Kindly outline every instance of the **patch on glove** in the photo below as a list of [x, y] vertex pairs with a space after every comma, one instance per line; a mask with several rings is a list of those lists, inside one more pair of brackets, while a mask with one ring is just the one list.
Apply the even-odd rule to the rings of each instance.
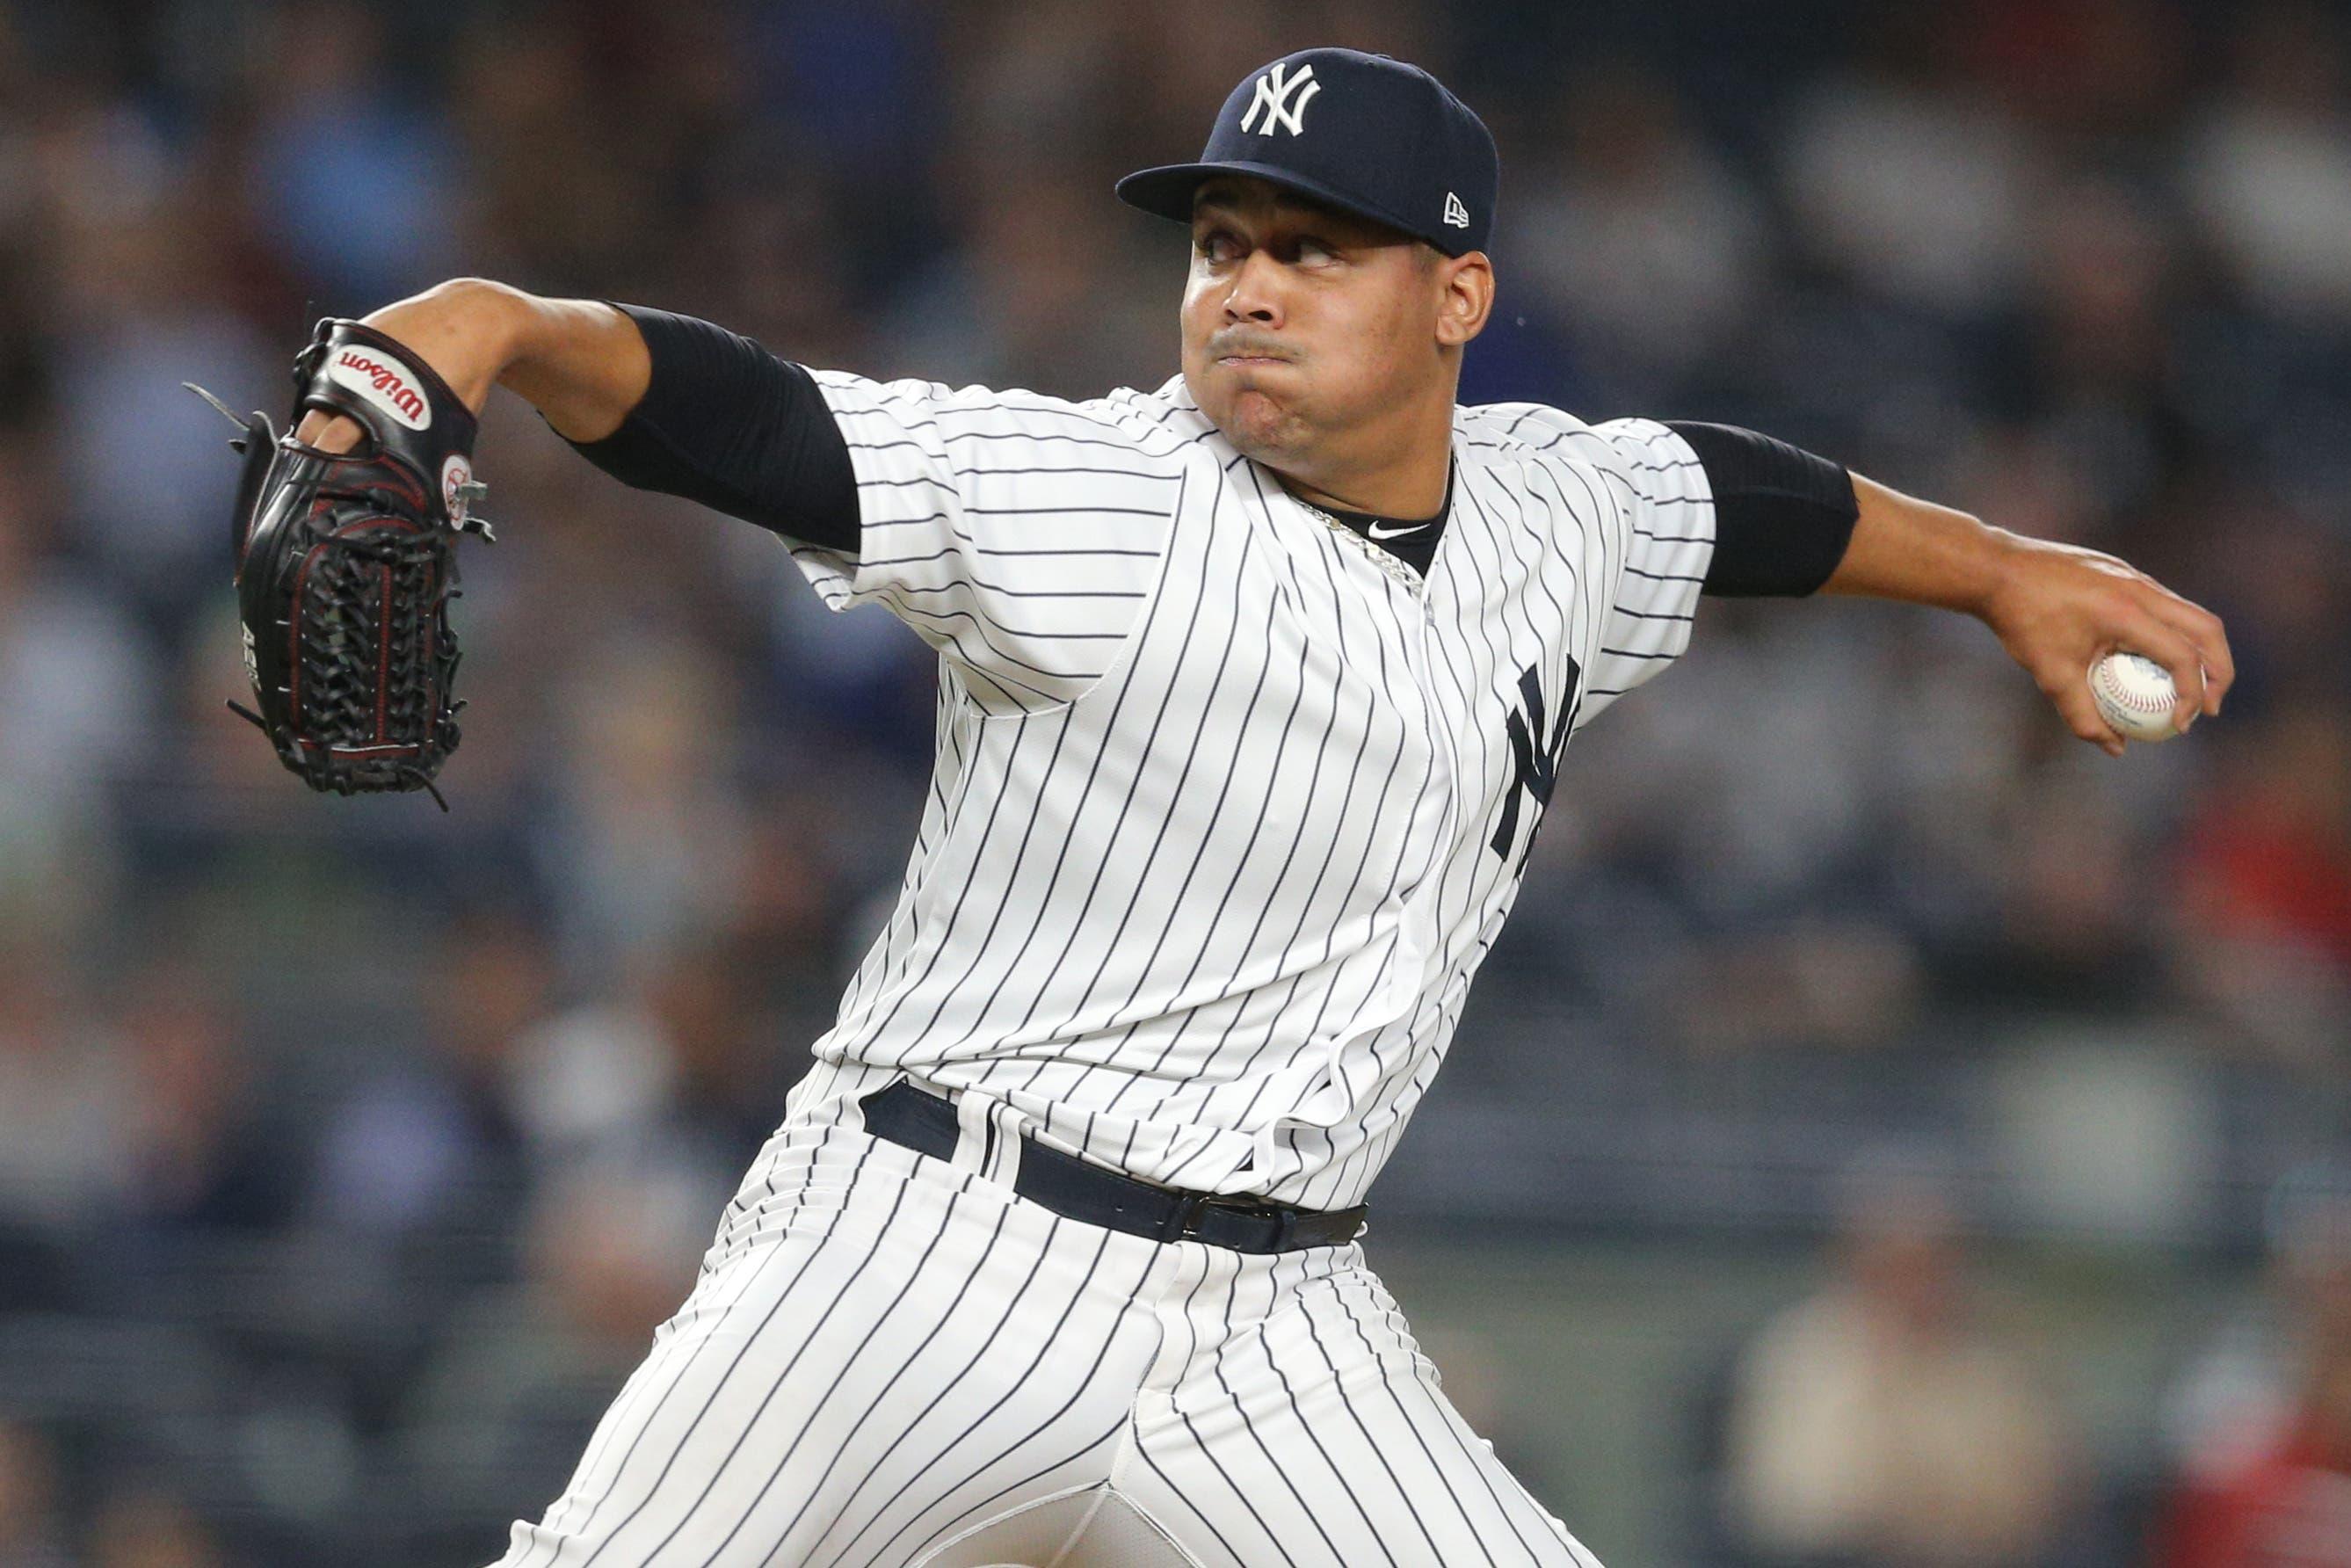
[[[327, 319], [295, 362], [292, 425], [281, 437], [260, 412], [241, 419], [210, 393], [187, 383], [243, 431], [230, 444], [245, 458], [231, 538], [245, 654], [256, 711], [227, 705], [266, 734], [283, 763], [314, 789], [345, 794], [426, 789], [446, 809], [433, 779], [460, 739], [451, 684], [460, 656], [447, 606], [457, 594], [456, 537], [464, 531], [492, 538], [488, 524], [469, 515], [485, 490], [471, 476], [475, 418], [439, 376], [402, 345], [360, 322]], [[349, 453], [330, 454], [297, 440], [292, 431], [312, 409], [347, 416], [361, 426], [362, 437]]]

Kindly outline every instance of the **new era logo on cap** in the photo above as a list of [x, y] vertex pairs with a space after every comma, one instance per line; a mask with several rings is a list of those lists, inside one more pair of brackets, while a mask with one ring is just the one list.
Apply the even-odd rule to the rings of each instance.
[[[1314, 81], [1311, 63], [1301, 66], [1295, 76], [1287, 76], [1288, 61], [1275, 63], [1270, 70], [1256, 78], [1254, 97], [1241, 124], [1241, 131], [1270, 136], [1279, 126], [1294, 136], [1303, 134], [1302, 116], [1308, 104], [1321, 89], [1321, 83]], [[1263, 130], [1258, 132], [1257, 120], [1261, 110], [1265, 117]]]
[[1196, 188], [1211, 174], [1251, 177], [1378, 222], [1454, 256], [1486, 247], [1496, 208], [1499, 166], [1491, 135], [1474, 113], [1426, 70], [1390, 57], [1342, 48], [1314, 48], [1288, 55], [1243, 78], [1228, 97], [1197, 161], [1138, 171], [1118, 183], [1119, 196], [1132, 205], [1179, 222], [1189, 222]]

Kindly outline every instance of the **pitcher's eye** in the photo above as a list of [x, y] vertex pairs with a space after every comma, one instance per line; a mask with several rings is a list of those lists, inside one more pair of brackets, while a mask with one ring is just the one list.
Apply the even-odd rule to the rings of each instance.
[[1212, 263], [1222, 264], [1237, 258], [1242, 248], [1237, 237], [1226, 230], [1204, 230], [1195, 238], [1196, 253]]

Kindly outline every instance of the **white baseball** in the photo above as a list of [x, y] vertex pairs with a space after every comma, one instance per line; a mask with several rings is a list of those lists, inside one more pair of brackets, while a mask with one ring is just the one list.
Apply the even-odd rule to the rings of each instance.
[[2173, 678], [2163, 666], [2137, 653], [2112, 652], [2100, 658], [2089, 671], [2089, 683], [2097, 709], [2109, 726], [2126, 739], [2146, 742], [2166, 741], [2179, 733], [2171, 716], [2179, 696]]

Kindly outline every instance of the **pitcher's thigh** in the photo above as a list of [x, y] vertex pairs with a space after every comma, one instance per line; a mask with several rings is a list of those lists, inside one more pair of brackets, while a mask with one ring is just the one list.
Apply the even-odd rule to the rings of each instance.
[[1416, 1568], [1426, 1563], [1598, 1568], [1596, 1561], [1525, 1491], [1451, 1406], [1375, 1280], [1361, 1271], [1314, 1281], [1287, 1293], [1261, 1321], [1231, 1339], [1165, 1404], [1139, 1419], [1137, 1450], [1116, 1483], [1204, 1563], [1233, 1568], [1271, 1563]]
[[517, 1523], [504, 1568], [629, 1568], [675, 1562], [716, 1568], [783, 1562], [872, 1563], [945, 1521], [958, 1487], [985, 1495], [1049, 1465], [1039, 1454], [1088, 1451], [1115, 1417], [1063, 1374], [1070, 1364], [1051, 1351], [1087, 1355], [1119, 1333], [1118, 1319], [1072, 1249], [998, 1189], [963, 1188], [930, 1171], [897, 1172], [915, 1157], [885, 1145], [875, 1175], [790, 1209], [785, 1222], [717, 1259], [601, 1422], [569, 1487], [538, 1524]]

